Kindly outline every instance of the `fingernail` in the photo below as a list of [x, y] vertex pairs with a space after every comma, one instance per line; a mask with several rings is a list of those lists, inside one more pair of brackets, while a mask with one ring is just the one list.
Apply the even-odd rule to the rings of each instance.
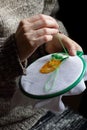
[[75, 56], [76, 54], [76, 50], [74, 49], [70, 49], [69, 52], [70, 55]]

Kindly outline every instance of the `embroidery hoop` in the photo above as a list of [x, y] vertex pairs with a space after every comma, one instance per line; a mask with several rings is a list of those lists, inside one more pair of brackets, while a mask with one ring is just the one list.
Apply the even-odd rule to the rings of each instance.
[[[62, 90], [56, 92], [50, 93], [46, 94], [48, 93], [44, 94], [40, 94], [42, 95], [38, 94], [39, 95], [30, 93], [28, 92], [30, 91], [26, 91], [26, 87], [22, 84], [24, 84], [22, 81], [23, 76], [21, 77], [20, 82], [20, 88], [23, 93], [27, 96], [31, 98], [38, 99], [47, 99], [59, 96], [65, 93], [66, 93], [72, 89], [77, 85], [78, 85], [78, 84], [82, 79], [85, 73], [86, 69], [86, 63], [83, 57], [82, 56], [82, 52], [79, 52], [78, 50], [77, 55], [78, 59], [79, 58], [81, 62], [83, 67], [82, 66], [82, 70], [80, 74], [76, 80], [74, 80], [76, 81], [72, 83], [68, 86]], [[34, 64], [36, 61], [35, 62], [30, 65], [30, 66]], [[41, 57], [39, 60], [42, 59]]]

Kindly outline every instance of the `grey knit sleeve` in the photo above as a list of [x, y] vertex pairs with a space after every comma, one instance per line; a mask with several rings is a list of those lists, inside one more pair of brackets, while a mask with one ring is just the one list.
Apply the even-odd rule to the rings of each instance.
[[25, 73], [25, 68], [20, 61], [20, 60], [17, 53], [17, 49], [16, 47], [14, 35], [12, 35], [8, 38], [0, 38], [0, 81], [4, 79], [6, 80], [10, 80], [16, 78], [16, 77]]

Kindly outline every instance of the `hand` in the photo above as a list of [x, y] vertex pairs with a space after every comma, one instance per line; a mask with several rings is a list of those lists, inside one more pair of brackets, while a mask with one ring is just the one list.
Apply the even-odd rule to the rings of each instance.
[[76, 55], [76, 51], [83, 51], [80, 45], [78, 44], [70, 38], [67, 36], [61, 33], [57, 33], [59, 34], [54, 35], [53, 39], [51, 41], [47, 43], [46, 44], [46, 50], [48, 53], [52, 53], [64, 51], [62, 46], [59, 40], [60, 38], [64, 46], [68, 51], [69, 55], [73, 56]]
[[58, 31], [58, 29], [59, 27], [56, 21], [56, 20], [49, 16], [40, 14], [40, 15], [33, 16], [29, 18], [25, 19], [21, 21], [15, 34], [16, 41], [18, 49], [20, 59], [22, 60], [20, 61], [24, 61], [27, 58], [41, 45], [46, 42], [48, 42], [52, 40], [54, 34], [55, 35]]

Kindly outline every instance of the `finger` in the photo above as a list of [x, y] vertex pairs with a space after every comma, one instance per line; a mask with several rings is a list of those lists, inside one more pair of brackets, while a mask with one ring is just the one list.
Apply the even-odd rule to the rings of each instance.
[[26, 19], [28, 22], [32, 23], [37, 21], [40, 20], [40, 15], [35, 15], [31, 17]]
[[45, 22], [40, 20], [32, 24], [22, 24], [22, 27], [21, 24], [18, 30], [18, 32], [26, 33], [32, 30], [36, 30], [35, 31], [37, 30], [36, 34], [37, 32], [38, 36], [40, 31], [41, 34], [46, 34], [44, 33], [49, 34], [54, 34], [58, 32], [59, 32], [58, 29], [57, 27], [56, 29], [55, 23], [51, 21], [47, 21]]
[[[49, 16], [40, 14], [40, 15], [35, 15], [35, 16], [30, 17], [29, 19], [26, 20], [30, 23], [33, 23], [34, 26], [33, 29], [37, 29], [40, 28], [40, 27], [38, 27], [39, 26], [39, 23], [41, 27], [43, 27], [46, 26], [52, 23], [53, 24], [53, 27], [58, 28], [59, 26], [55, 19]], [[50, 23], [48, 24], [48, 23]], [[54, 23], [54, 24], [53, 23]], [[42, 26], [41, 25], [42, 25]], [[50, 27], [51, 27], [51, 26]]]
[[77, 51], [82, 51], [83, 52], [82, 48], [78, 45], [73, 46], [75, 47], [71, 47], [71, 49], [68, 49], [69, 54], [73, 56], [74, 54], [75, 56]]
[[33, 46], [38, 47], [44, 43], [52, 40], [53, 36], [51, 35], [45, 35], [38, 38], [36, 38], [30, 39], [28, 36], [30, 44]]
[[42, 14], [38, 14], [40, 15], [35, 15], [31, 17], [26, 19], [28, 22], [32, 22], [31, 23], [39, 20], [41, 19], [45, 20], [43, 19], [48, 19], [53, 21], [57, 21], [55, 19], [50, 16]]
[[72, 56], [76, 55], [76, 48], [72, 47], [71, 49], [68, 49], [68, 53]]
[[37, 30], [33, 31], [33, 35], [31, 36], [38, 38], [41, 36], [46, 35], [53, 35], [57, 33], [58, 33], [58, 29], [50, 28], [44, 28]]
[[68, 37], [63, 34], [59, 34], [61, 38], [63, 45], [64, 43], [65, 49], [66, 47], [70, 55], [74, 56], [75, 54], [76, 56], [76, 52], [77, 50], [82, 51], [82, 48], [74, 41]]
[[51, 20], [39, 20], [35, 22], [32, 24], [32, 29], [36, 30], [44, 27], [54, 28], [58, 29], [58, 24], [55, 22]]

